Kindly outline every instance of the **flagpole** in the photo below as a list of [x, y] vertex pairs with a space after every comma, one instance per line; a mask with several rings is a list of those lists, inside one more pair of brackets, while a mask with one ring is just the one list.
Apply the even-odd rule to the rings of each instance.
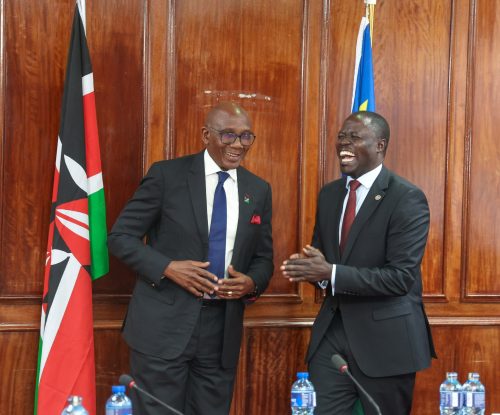
[[374, 14], [376, 2], [378, 0], [364, 0], [366, 7], [366, 17], [368, 18], [370, 26], [370, 34], [371, 42], [373, 45], [373, 41], [374, 21]]
[[86, 33], [86, 0], [76, 0], [77, 5], [79, 9], [80, 15], [85, 33]]
[[373, 11], [376, 0], [364, 0], [366, 8], [366, 13], [361, 19], [356, 45], [356, 53], [353, 82], [353, 90], [351, 108], [351, 112], [364, 111], [375, 111], [375, 98], [372, 53], [372, 38], [371, 34], [374, 26], [370, 23], [370, 17], [373, 21], [374, 12]]

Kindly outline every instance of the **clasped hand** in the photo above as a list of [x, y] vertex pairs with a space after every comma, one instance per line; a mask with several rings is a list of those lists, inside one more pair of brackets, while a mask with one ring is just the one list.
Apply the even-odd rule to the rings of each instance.
[[321, 251], [309, 245], [307, 245], [302, 249], [302, 253], [296, 253], [291, 255], [289, 259], [285, 260], [280, 268], [284, 277], [287, 278], [292, 282], [299, 282], [303, 281], [314, 282], [326, 280], [330, 280], [332, 269], [332, 264], [328, 263]]
[[164, 272], [165, 276], [192, 294], [197, 297], [203, 297], [204, 294], [216, 294], [219, 298], [228, 300], [241, 298], [247, 294], [253, 292], [255, 288], [255, 284], [251, 278], [244, 274], [235, 270], [231, 264], [228, 268], [229, 279], [220, 279], [208, 270], [209, 262], [204, 262], [188, 260], [182, 261], [171, 261]]

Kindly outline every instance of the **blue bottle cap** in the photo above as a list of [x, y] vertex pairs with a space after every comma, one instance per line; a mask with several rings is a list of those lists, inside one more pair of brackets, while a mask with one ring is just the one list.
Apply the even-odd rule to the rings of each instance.
[[298, 378], [301, 379], [307, 379], [309, 375], [308, 376], [308, 372], [298, 372], [297, 375]]
[[113, 385], [112, 388], [112, 392], [113, 394], [118, 393], [125, 393], [126, 387], [122, 385]]

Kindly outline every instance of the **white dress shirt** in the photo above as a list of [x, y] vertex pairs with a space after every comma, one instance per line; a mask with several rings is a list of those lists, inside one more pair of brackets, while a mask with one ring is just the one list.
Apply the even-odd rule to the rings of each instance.
[[[380, 173], [382, 169], [382, 163], [379, 166], [361, 176], [357, 180], [361, 184], [356, 191], [356, 204], [355, 213], [357, 214], [374, 182]], [[347, 203], [349, 192], [349, 183], [354, 179], [348, 176], [346, 182], [347, 193], [344, 200], [343, 204], [342, 213], [340, 218], [339, 235], [339, 242], [341, 239], [341, 235], [343, 220], [344, 215]], [[335, 293], [335, 286], [336, 268], [336, 264], [333, 264], [331, 277], [332, 295], [336, 294]], [[326, 288], [327, 284], [326, 280], [320, 283], [320, 288]]]
[[[225, 251], [225, 270], [224, 275], [226, 279], [228, 275], [227, 268], [231, 263], [239, 215], [239, 201], [238, 192], [237, 169], [226, 170], [229, 175], [223, 186], [226, 194], [227, 212], [226, 242]], [[221, 169], [210, 156], [207, 150], [204, 151], [204, 161], [205, 171], [207, 207], [208, 232], [210, 232], [212, 214], [215, 190], [218, 183], [218, 173]]]

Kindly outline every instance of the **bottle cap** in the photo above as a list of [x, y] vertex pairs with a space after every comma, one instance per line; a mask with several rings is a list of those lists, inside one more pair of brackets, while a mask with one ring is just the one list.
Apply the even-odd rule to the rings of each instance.
[[297, 375], [298, 378], [301, 379], [307, 379], [309, 375], [308, 376], [308, 372], [298, 372]]
[[113, 394], [118, 393], [125, 393], [126, 388], [125, 387], [124, 385], [113, 385], [112, 388], [112, 392]]
[[67, 400], [69, 404], [70, 404], [74, 406], [80, 405], [82, 403], [83, 399], [82, 397], [75, 395], [70, 395]]

